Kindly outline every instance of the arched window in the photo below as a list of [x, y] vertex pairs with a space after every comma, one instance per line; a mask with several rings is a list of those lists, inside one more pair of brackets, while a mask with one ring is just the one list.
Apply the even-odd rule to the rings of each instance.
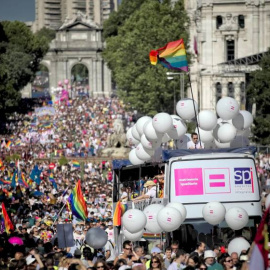
[[49, 73], [49, 71], [47, 67], [41, 64], [40, 63], [38, 71], [36, 72], [34, 80], [32, 83], [32, 98], [36, 98], [49, 97], [50, 95]]
[[216, 102], [218, 102], [222, 97], [222, 86], [220, 82], [217, 82], [216, 85]]
[[219, 29], [222, 24], [223, 24], [223, 22], [222, 15], [221, 17], [220, 15], [216, 17], [216, 29]]
[[231, 82], [229, 82], [228, 85], [228, 89], [227, 96], [230, 97], [234, 98], [235, 96], [234, 84]]
[[239, 15], [238, 18], [238, 24], [241, 29], [244, 29], [245, 27], [245, 19], [244, 15]]

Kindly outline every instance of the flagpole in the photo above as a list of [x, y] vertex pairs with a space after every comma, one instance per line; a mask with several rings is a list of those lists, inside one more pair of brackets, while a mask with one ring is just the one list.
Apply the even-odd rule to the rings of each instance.
[[188, 73], [189, 81], [191, 92], [192, 99], [193, 103], [193, 106], [195, 115], [196, 125], [197, 126], [199, 141], [201, 149], [202, 147], [201, 141], [200, 139], [200, 135], [198, 121], [197, 114], [195, 106], [195, 102], [192, 88], [191, 80], [190, 75], [190, 71], [188, 66]]
[[66, 200], [63, 206], [58, 213], [55, 220], [52, 225], [53, 226], [56, 222], [57, 221], [59, 216], [63, 210], [63, 209], [66, 205]]

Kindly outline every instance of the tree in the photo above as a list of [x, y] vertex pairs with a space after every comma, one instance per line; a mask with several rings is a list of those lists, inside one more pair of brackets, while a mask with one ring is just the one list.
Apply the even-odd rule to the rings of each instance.
[[118, 33], [118, 28], [124, 24], [125, 20], [129, 18], [137, 9], [139, 9], [142, 4], [145, 0], [123, 0], [119, 8], [118, 12], [114, 12], [110, 15], [109, 19], [104, 22], [104, 25], [103, 36], [105, 39], [112, 36], [116, 36]]
[[39, 38], [44, 38], [46, 39], [48, 44], [54, 39], [55, 39], [56, 35], [56, 31], [45, 27], [44, 27], [37, 32], [36, 33], [36, 37]]
[[270, 116], [269, 112], [270, 104], [270, 97], [269, 93], [270, 89], [270, 50], [262, 59], [259, 65], [261, 69], [251, 73], [251, 81], [248, 87], [247, 92], [247, 97], [250, 102], [256, 104], [256, 116], [254, 120], [254, 127], [252, 128], [252, 132], [254, 137], [254, 141], [263, 145], [270, 145]]
[[129, 18], [124, 21], [122, 26], [118, 27], [117, 35], [106, 38], [106, 48], [103, 54], [104, 58], [112, 72], [113, 78], [117, 85], [118, 94], [131, 108], [135, 108], [143, 114], [153, 115], [162, 111], [173, 112], [173, 102], [174, 82], [168, 82], [166, 74], [169, 70], [160, 65], [155, 66], [151, 66], [149, 59], [149, 52], [153, 49], [160, 48], [169, 42], [183, 38], [187, 48], [188, 34], [188, 17], [185, 11], [183, 0], [178, 1], [172, 8], [169, 1], [164, 0], [161, 4], [158, 0], [145, 0], [141, 6], [131, 14]]
[[34, 35], [26, 25], [22, 22], [14, 21], [15, 22], [6, 21], [0, 22], [0, 98], [1, 96], [0, 105], [0, 113], [2, 118], [13, 108], [18, 105], [18, 103], [21, 97], [20, 90], [30, 82], [34, 78], [36, 70], [38, 70], [39, 64], [43, 57], [47, 53], [49, 46], [48, 41], [43, 37]]

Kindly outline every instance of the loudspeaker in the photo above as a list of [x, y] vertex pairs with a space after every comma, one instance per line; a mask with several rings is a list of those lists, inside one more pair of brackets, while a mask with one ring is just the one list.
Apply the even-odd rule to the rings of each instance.
[[61, 248], [72, 247], [74, 246], [73, 229], [72, 224], [59, 224], [57, 225], [57, 229], [58, 247]]

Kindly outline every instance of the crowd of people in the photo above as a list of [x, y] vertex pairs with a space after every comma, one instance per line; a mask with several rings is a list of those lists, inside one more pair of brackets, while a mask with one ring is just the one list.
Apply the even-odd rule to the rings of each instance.
[[[209, 269], [243, 269], [247, 268], [248, 251], [244, 251], [239, 255], [235, 253], [228, 255], [226, 247], [216, 245], [211, 249], [203, 242], [199, 242], [190, 254], [179, 248], [179, 243], [175, 240], [169, 245], [159, 242], [155, 242], [150, 250], [140, 241], [135, 247], [130, 241], [123, 242], [122, 253], [117, 254], [114, 241], [112, 194], [113, 185], [112, 180], [112, 165], [110, 161], [105, 159], [93, 159], [99, 156], [99, 152], [106, 147], [108, 137], [113, 131], [113, 121], [118, 118], [123, 121], [126, 129], [135, 122], [135, 114], [125, 110], [125, 106], [116, 98], [91, 98], [83, 97], [54, 105], [47, 103], [41, 106], [54, 114], [39, 114], [40, 110], [35, 110], [25, 115], [15, 114], [11, 116], [6, 126], [8, 132], [1, 137], [0, 184], [0, 201], [5, 207], [14, 229], [6, 232], [2, 221], [0, 228], [0, 269], [60, 269], [123, 270], [127, 269], [142, 270], [148, 269], [153, 270]], [[76, 218], [66, 203], [71, 192], [80, 178], [82, 190], [87, 206], [88, 216], [84, 222]], [[102, 249], [94, 249], [87, 244], [85, 237], [88, 230], [97, 227], [104, 229], [108, 235], [108, 241]], [[66, 248], [59, 248], [57, 229], [58, 224], [72, 224], [73, 230], [74, 246]], [[161, 179], [145, 179], [138, 188], [140, 195], [145, 183], [149, 193], [140, 196], [153, 196], [162, 197], [162, 185], [164, 181], [161, 174]], [[261, 155], [256, 159], [258, 171], [266, 196], [269, 176], [269, 158], [265, 155]], [[136, 200], [127, 189], [131, 187], [122, 188], [122, 199]], [[22, 239], [21, 243], [12, 241], [11, 238]], [[15, 187], [12, 182], [14, 174], [16, 174]], [[71, 159], [61, 160], [62, 155]], [[34, 172], [36, 178], [31, 176]], [[73, 162], [77, 159], [81, 162]]]

